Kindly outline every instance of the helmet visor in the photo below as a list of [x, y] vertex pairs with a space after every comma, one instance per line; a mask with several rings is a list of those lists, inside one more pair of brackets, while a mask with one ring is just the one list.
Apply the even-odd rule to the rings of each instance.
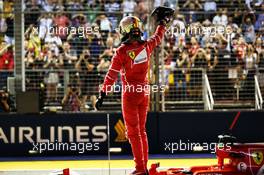
[[124, 35], [130, 33], [131, 31], [132, 30], [138, 28], [141, 32], [142, 28], [142, 25], [139, 19], [138, 18], [133, 16], [134, 17], [126, 17], [122, 20], [121, 20], [119, 29], [120, 34]]

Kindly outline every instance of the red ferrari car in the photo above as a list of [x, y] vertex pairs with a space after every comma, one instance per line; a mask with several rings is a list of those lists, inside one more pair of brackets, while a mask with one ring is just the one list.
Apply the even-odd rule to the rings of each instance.
[[159, 164], [153, 164], [149, 172], [150, 175], [188, 175], [186, 174], [193, 175], [264, 175], [264, 162], [263, 158], [264, 152], [264, 143], [234, 143], [233, 141], [234, 137], [226, 135], [222, 136], [219, 136], [220, 141], [217, 147], [216, 154], [218, 161], [218, 165], [204, 166], [194, 166], [187, 169], [185, 168], [172, 168], [165, 171], [158, 171]]

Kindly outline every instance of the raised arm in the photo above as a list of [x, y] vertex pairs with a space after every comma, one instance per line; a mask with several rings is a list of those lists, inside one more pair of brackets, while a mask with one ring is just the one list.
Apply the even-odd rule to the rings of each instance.
[[154, 48], [158, 46], [161, 42], [164, 35], [166, 31], [166, 28], [169, 28], [171, 23], [173, 19], [174, 11], [175, 10], [167, 7], [160, 6], [153, 10], [153, 11], [151, 14], [151, 16], [155, 19], [157, 24], [159, 24], [156, 29], [155, 33], [154, 34], [147, 42], [147, 46], [150, 52], [152, 52]]
[[166, 31], [166, 27], [163, 25], [158, 25], [154, 34], [150, 39], [148, 39], [147, 43], [147, 47], [148, 47], [150, 52], [152, 52], [154, 48], [158, 46], [161, 42]]

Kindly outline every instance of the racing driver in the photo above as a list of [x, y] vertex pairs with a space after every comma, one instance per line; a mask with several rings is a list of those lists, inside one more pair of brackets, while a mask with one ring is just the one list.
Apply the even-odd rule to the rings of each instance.
[[121, 35], [121, 44], [112, 58], [110, 67], [106, 75], [96, 103], [96, 108], [99, 110], [107, 93], [111, 92], [112, 86], [117, 78], [120, 71], [121, 74], [122, 84], [122, 112], [126, 128], [127, 137], [131, 146], [135, 164], [135, 170], [130, 175], [147, 175], [148, 173], [147, 167], [148, 157], [148, 141], [145, 127], [149, 102], [149, 88], [145, 88], [148, 86], [148, 67], [151, 54], [154, 48], [160, 44], [165, 33], [171, 22], [171, 18], [173, 14], [173, 9], [163, 7], [159, 7], [153, 12], [158, 13], [156, 18], [158, 25], [154, 34], [151, 38], [146, 41], [142, 40], [142, 25], [140, 19], [134, 16], [128, 16], [123, 18], [120, 22], [119, 27], [119, 31]]

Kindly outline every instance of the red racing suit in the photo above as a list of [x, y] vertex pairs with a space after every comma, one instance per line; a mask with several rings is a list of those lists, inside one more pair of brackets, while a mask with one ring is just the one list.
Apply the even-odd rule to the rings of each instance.
[[115, 54], [112, 59], [110, 67], [106, 76], [102, 87], [102, 91], [106, 93], [111, 91], [112, 86], [116, 80], [120, 71], [121, 71], [122, 87], [122, 112], [126, 128], [128, 138], [131, 145], [132, 150], [136, 167], [137, 172], [145, 172], [147, 168], [148, 154], [148, 141], [145, 127], [149, 102], [148, 71], [150, 56], [153, 49], [161, 43], [163, 37], [166, 30], [165, 26], [159, 25], [156, 30], [154, 35], [150, 39], [146, 41], [141, 43], [137, 41], [130, 43], [123, 44], [117, 49]]

